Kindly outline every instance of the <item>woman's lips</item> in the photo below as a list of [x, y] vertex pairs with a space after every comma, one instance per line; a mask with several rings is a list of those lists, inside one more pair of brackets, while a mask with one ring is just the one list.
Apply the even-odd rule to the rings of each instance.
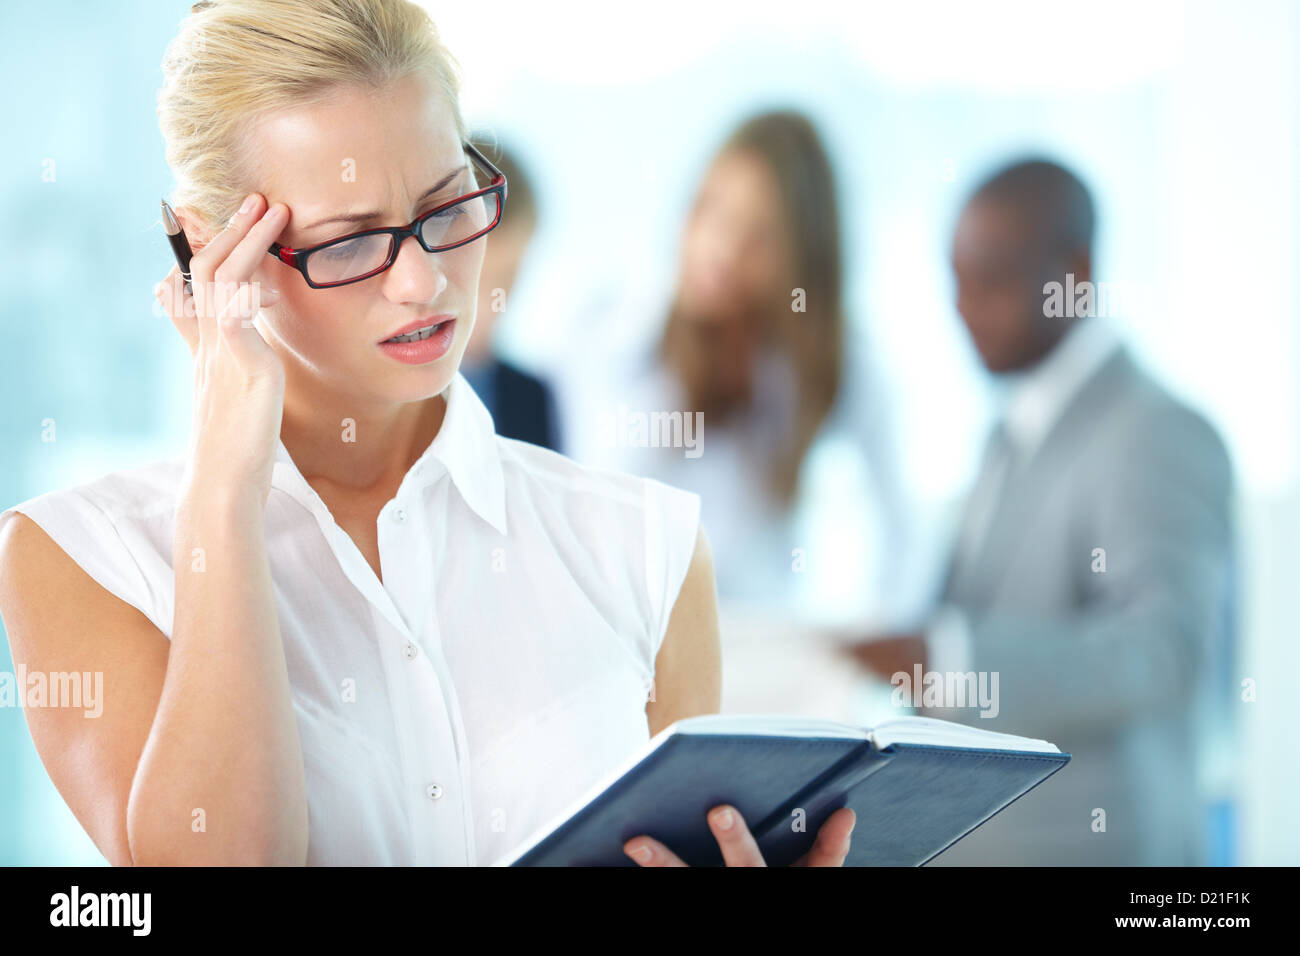
[[410, 322], [393, 331], [380, 342], [385, 342], [390, 339], [416, 332], [455, 318], [453, 314], [445, 313], [441, 314], [432, 314]]
[[454, 339], [456, 323], [454, 318], [443, 321], [428, 338], [409, 342], [379, 342], [379, 348], [390, 357], [402, 363], [415, 365], [428, 363], [437, 360], [448, 352]]

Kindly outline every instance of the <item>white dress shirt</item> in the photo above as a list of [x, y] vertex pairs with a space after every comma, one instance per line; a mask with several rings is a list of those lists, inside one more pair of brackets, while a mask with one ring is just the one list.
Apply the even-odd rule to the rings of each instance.
[[[1122, 343], [1119, 334], [1107, 318], [1094, 316], [1081, 319], [1044, 358], [1027, 371], [1001, 374], [995, 381], [995, 397], [1000, 414], [956, 545], [958, 560], [974, 560], [999, 502], [1001, 488], [1010, 473], [1028, 462], [1085, 384]], [[926, 633], [927, 669], [952, 674], [969, 672], [969, 633], [964, 614], [955, 606], [943, 605]]]
[[[646, 714], [656, 656], [693, 553], [699, 524], [699, 497], [654, 480], [583, 466], [549, 450], [495, 435], [490, 414], [459, 371], [445, 393], [447, 406], [442, 428], [377, 516], [382, 582], [279, 443], [264, 520], [276, 602], [305, 764], [309, 815], [308, 864], [456, 865], [492, 863], [566, 807], [649, 738]], [[0, 513], [0, 525], [15, 510], [32, 517], [96, 582], [143, 613], [170, 639], [173, 621], [172, 526], [184, 455], [30, 499]]]

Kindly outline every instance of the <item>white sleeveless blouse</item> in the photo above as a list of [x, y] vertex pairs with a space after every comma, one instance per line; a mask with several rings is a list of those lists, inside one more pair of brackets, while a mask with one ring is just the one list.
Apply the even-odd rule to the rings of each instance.
[[[495, 435], [491, 415], [459, 371], [446, 392], [447, 407], [442, 428], [377, 517], [383, 583], [279, 444], [265, 515], [266, 543], [305, 764], [309, 820], [308, 865], [487, 865], [531, 835], [649, 739], [646, 713], [656, 656], [693, 553], [699, 521], [699, 496], [647, 478], [586, 467], [547, 449]], [[139, 609], [170, 639], [174, 604], [172, 534], [177, 488], [186, 463], [183, 455], [34, 497], [0, 513], [0, 525], [16, 510], [30, 516], [102, 587]]]

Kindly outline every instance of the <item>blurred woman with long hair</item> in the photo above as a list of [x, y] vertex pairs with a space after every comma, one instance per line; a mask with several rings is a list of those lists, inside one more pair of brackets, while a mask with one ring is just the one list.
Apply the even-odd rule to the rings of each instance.
[[[601, 379], [568, 399], [564, 425], [575, 457], [657, 478], [698, 494], [714, 553], [719, 597], [740, 604], [780, 605], [791, 611], [804, 601], [800, 572], [813, 531], [801, 527], [801, 514], [816, 514], [811, 527], [842, 526], [853, 541], [864, 536], [848, 515], [816, 511], [808, 461], [820, 436], [845, 433], [876, 487], [852, 497], [886, 503], [879, 520], [892, 538], [897, 482], [876, 382], [847, 327], [842, 298], [841, 227], [834, 171], [819, 133], [807, 116], [789, 109], [753, 114], [726, 137], [710, 159], [685, 217], [673, 281], [657, 285], [646, 297], [634, 283], [592, 306], [586, 328], [639, 326], [653, 331], [632, 346], [590, 347], [603, 361], [586, 360], [580, 378]], [[870, 568], [862, 567], [856, 592], [874, 594]], [[820, 559], [842, 545], [818, 539]]]
[[[813, 125], [800, 114], [785, 111], [760, 114], [743, 123], [723, 144], [702, 183], [684, 230], [678, 285], [657, 353], [679, 382], [687, 409], [701, 412], [709, 428], [725, 428], [742, 421], [777, 386], [785, 390], [779, 419], [761, 421], [761, 472], [754, 476], [774, 504], [785, 508], [793, 502], [803, 459], [835, 400], [840, 384], [844, 319], [841, 306], [841, 258], [838, 214], [831, 165]], [[765, 379], [765, 374], [787, 376], [781, 381]]]

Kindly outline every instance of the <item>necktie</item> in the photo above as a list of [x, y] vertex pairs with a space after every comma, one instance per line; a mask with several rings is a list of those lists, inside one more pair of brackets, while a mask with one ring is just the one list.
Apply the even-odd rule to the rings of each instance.
[[955, 551], [953, 569], [949, 584], [967, 570], [977, 558], [986, 538], [1004, 490], [1006, 481], [1014, 462], [1015, 450], [1004, 423], [999, 422], [990, 435], [985, 449], [976, 483], [967, 504]]

